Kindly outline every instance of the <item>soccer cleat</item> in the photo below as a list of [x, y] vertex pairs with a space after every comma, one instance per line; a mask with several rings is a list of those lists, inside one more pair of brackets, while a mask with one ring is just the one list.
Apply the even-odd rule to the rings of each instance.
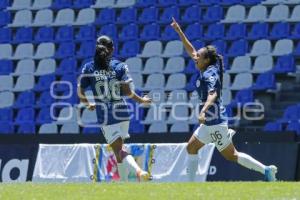
[[269, 165], [271, 166], [267, 166], [265, 170], [265, 180], [268, 182], [272, 182], [278, 180], [276, 179], [277, 167], [273, 165]]
[[143, 182], [150, 181], [150, 174], [147, 172], [142, 170], [138, 172], [137, 171], [137, 175], [139, 182]]

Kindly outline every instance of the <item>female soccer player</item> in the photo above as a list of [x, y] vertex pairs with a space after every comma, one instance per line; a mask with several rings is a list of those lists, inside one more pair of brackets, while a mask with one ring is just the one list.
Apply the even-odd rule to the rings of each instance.
[[179, 24], [173, 19], [171, 25], [179, 35], [188, 54], [194, 61], [199, 72], [199, 77], [196, 84], [198, 93], [201, 101], [206, 103], [200, 106], [201, 110], [198, 117], [200, 124], [190, 139], [187, 145], [187, 151], [189, 155], [188, 168], [189, 180], [193, 182], [198, 166], [198, 158], [197, 153], [206, 143], [214, 143], [219, 151], [227, 160], [235, 162], [249, 169], [257, 171], [265, 175], [266, 181], [275, 181], [276, 179], [277, 168], [273, 165], [269, 166], [264, 165], [250, 156], [242, 152], [238, 152], [232, 142], [232, 132], [228, 130], [228, 126], [225, 114], [225, 109], [222, 104], [221, 96], [223, 73], [223, 63], [222, 56], [218, 55], [215, 47], [210, 45], [196, 50], [184, 34]]
[[[127, 180], [127, 169], [134, 169], [140, 181], [145, 181], [149, 179], [149, 175], [148, 172], [142, 170], [137, 164], [132, 156], [128, 154], [123, 145], [124, 139], [129, 137], [128, 131], [129, 127], [129, 115], [127, 106], [121, 95], [126, 95], [139, 103], [147, 105], [151, 103], [151, 99], [146, 96], [142, 97], [139, 96], [134, 92], [132, 80], [128, 73], [128, 69], [126, 64], [112, 58], [113, 51], [114, 49], [112, 40], [107, 36], [101, 36], [97, 38], [96, 49], [93, 61], [89, 62], [84, 65], [78, 85], [78, 93], [81, 103], [85, 104], [89, 110], [96, 110], [98, 122], [102, 127], [102, 131], [108, 144], [110, 144], [113, 150], [118, 163], [118, 169], [120, 176], [120, 180], [125, 181]], [[84, 92], [87, 87], [91, 87], [96, 104], [93, 104], [89, 102]]]

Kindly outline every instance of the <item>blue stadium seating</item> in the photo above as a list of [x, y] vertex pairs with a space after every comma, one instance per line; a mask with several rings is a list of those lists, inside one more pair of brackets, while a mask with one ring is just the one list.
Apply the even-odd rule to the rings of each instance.
[[157, 21], [158, 15], [158, 9], [155, 7], [148, 7], [150, 8], [145, 8], [142, 12], [140, 16], [138, 18], [138, 23], [142, 24], [153, 23]]
[[273, 73], [274, 72], [266, 72], [264, 73], [263, 73], [258, 76], [256, 81], [252, 87], [253, 90], [261, 90], [272, 89], [276, 89], [276, 85], [275, 76]]
[[220, 5], [229, 6], [237, 4], [240, 4], [241, 3], [240, 0], [221, 0], [220, 3]]
[[21, 27], [23, 28], [19, 28], [16, 33], [14, 39], [14, 43], [28, 43], [32, 41], [33, 37], [33, 29], [30, 27]]
[[19, 124], [19, 125], [24, 123], [33, 122], [35, 119], [35, 110], [32, 108], [23, 108], [19, 110], [15, 119], [15, 124]]
[[10, 123], [0, 123], [0, 133], [3, 134], [10, 134], [14, 133], [14, 128], [12, 124]]
[[101, 134], [102, 132], [100, 128], [94, 127], [84, 127], [83, 129], [83, 133], [86, 134]]
[[175, 40], [179, 39], [178, 35], [171, 26], [166, 26], [164, 30], [163, 30], [161, 34], [161, 38], [160, 39], [164, 41]]
[[207, 11], [206, 12], [203, 16], [203, 20], [202, 21], [203, 23], [207, 23], [216, 22], [222, 19], [223, 17], [223, 8], [219, 6], [211, 6], [213, 7], [208, 7]]
[[129, 24], [123, 27], [120, 34], [119, 35], [119, 40], [122, 41], [134, 40], [134, 39], [138, 38], [139, 33], [138, 26], [136, 24], [132, 23], [130, 24]]
[[[72, 83], [73, 88], [76, 88], [77, 78], [78, 77], [74, 74], [65, 74], [67, 75], [63, 75], [61, 79], [61, 81], [66, 81]], [[55, 91], [60, 92], [68, 91], [69, 90], [69, 86], [66, 84], [57, 84], [55, 88], [54, 89]]]
[[300, 42], [298, 42], [298, 43], [294, 49], [293, 54], [295, 56], [300, 56]]
[[230, 105], [233, 107], [236, 107], [238, 103], [242, 105], [244, 105], [246, 103], [253, 102], [254, 100], [254, 95], [252, 90], [250, 89], [244, 89], [239, 91], [238, 91], [235, 96], [235, 97], [232, 101]]
[[73, 27], [71, 26], [63, 26], [59, 28], [56, 33], [55, 37], [55, 41], [58, 42], [62, 42], [73, 41], [74, 36], [73, 35]]
[[77, 58], [87, 58], [92, 57], [94, 56], [95, 48], [95, 42], [93, 41], [89, 41], [81, 43], [80, 48], [77, 52], [76, 54]]
[[51, 118], [51, 114], [50, 107], [43, 107], [39, 112], [36, 119], [36, 123], [39, 124], [43, 124], [50, 123], [54, 120]]
[[115, 9], [109, 8], [105, 8], [101, 10], [95, 21], [95, 24], [100, 25], [111, 23], [115, 23], [116, 13], [115, 14]]
[[71, 74], [75, 74], [77, 71], [77, 60], [74, 58], [65, 58], [67, 59], [63, 59], [56, 70], [55, 74], [56, 73], [58, 75]]
[[[202, 19], [201, 14], [202, 16], [201, 12], [201, 8], [199, 6], [195, 5], [192, 6], [187, 8], [186, 8], [184, 13], [181, 18], [180, 22], [185, 23], [199, 22]], [[177, 20], [179, 19], [174, 18]]]
[[10, 6], [10, 0], [4, 0], [0, 1], [0, 9], [4, 9]]
[[13, 121], [13, 110], [10, 108], [1, 108], [0, 111], [0, 124], [4, 124], [9, 123]]
[[12, 60], [0, 60], [0, 67], [1, 65], [0, 70], [0, 75], [8, 75], [13, 72], [13, 64]]
[[212, 24], [210, 25], [209, 26], [207, 31], [204, 35], [204, 38], [202, 39], [209, 40], [213, 40], [220, 39], [224, 37], [224, 33], [225, 29], [223, 24]]
[[135, 7], [140, 8], [144, 8], [155, 5], [157, 2], [156, 0], [137, 0], [136, 5], [135, 3]]
[[264, 127], [264, 129], [262, 130], [269, 132], [276, 132], [281, 131], [283, 130], [282, 125], [280, 122], [268, 122]]
[[83, 42], [81, 41], [85, 41], [94, 40], [96, 37], [96, 31], [95, 27], [90, 25], [85, 25], [87, 26], [81, 26], [78, 33], [75, 36], [76, 41]]
[[228, 40], [235, 40], [245, 38], [246, 34], [246, 25], [244, 24], [232, 24], [226, 34], [225, 39]]
[[211, 6], [220, 4], [220, 0], [200, 0], [199, 4], [202, 6]]
[[260, 3], [262, 1], [260, 0], [242, 0], [242, 4], [245, 5], [255, 5]]
[[283, 22], [278, 23], [274, 24], [272, 30], [271, 28], [270, 34], [268, 38], [271, 39], [277, 39], [288, 38], [289, 36], [290, 28], [289, 23]]
[[226, 56], [231, 57], [241, 56], [245, 55], [248, 51], [248, 42], [246, 40], [242, 39], [234, 41], [230, 47], [229, 48], [226, 54]]
[[39, 98], [38, 100], [37, 98], [36, 105], [36, 106], [42, 108], [40, 107], [44, 107], [51, 106], [55, 101], [55, 100], [51, 94], [50, 95], [50, 91], [44, 91], [46, 92], [42, 92]]
[[188, 25], [184, 32], [185, 32], [185, 33], [189, 40], [191, 40], [202, 39], [203, 31], [203, 27], [199, 23], [196, 23]]
[[41, 92], [42, 91], [49, 90], [52, 83], [56, 79], [54, 74], [50, 74], [48, 75], [40, 76], [40, 77], [37, 83], [34, 87], [34, 90], [37, 91]]
[[197, 0], [178, 0], [178, 4], [181, 6], [187, 6], [196, 5], [200, 2]]
[[9, 11], [0, 11], [0, 26], [4, 26], [10, 23], [11, 23], [11, 15]]
[[14, 104], [15, 109], [16, 108], [20, 108], [31, 107], [35, 105], [35, 93], [32, 91], [26, 91], [21, 93], [20, 93], [17, 98]]
[[140, 35], [140, 40], [143, 41], [154, 40], [158, 40], [160, 37], [160, 28], [158, 24], [154, 23], [150, 24], [145, 25]]
[[[225, 53], [227, 50], [227, 43], [223, 40], [216, 40], [214, 41], [210, 44], [216, 47], [219, 54], [225, 55]], [[245, 52], [242, 52], [239, 54], [243, 54]]]
[[295, 70], [296, 70], [294, 57], [291, 55], [286, 55], [279, 57], [275, 66], [274, 67], [274, 72], [277, 73], [282, 73], [295, 72]]
[[35, 134], [36, 130], [35, 123], [31, 122], [23, 122], [25, 123], [20, 123], [20, 125], [17, 131], [17, 133], [22, 134]]
[[145, 131], [145, 126], [139, 121], [135, 120], [131, 120], [130, 122], [129, 129], [129, 133], [131, 134], [144, 133]]
[[106, 35], [110, 36], [113, 40], [116, 40], [118, 36], [117, 35], [118, 31], [117, 33], [117, 27], [113, 24], [109, 24], [102, 26], [102, 27], [99, 32], [99, 35]]
[[287, 107], [282, 118], [278, 121], [283, 122], [287, 123], [286, 122], [298, 121], [300, 118], [300, 106], [298, 105], [292, 105], [288, 107]]
[[80, 9], [89, 7], [94, 4], [94, 0], [75, 0], [73, 1], [73, 5], [72, 7], [76, 9]]
[[167, 7], [172, 6], [177, 4], [177, 1], [175, 0], [158, 0], [157, 5], [157, 6], [162, 7]]
[[0, 43], [10, 43], [12, 39], [12, 31], [11, 29], [6, 27], [7, 28], [0, 28]]
[[189, 60], [188, 64], [185, 68], [184, 71], [184, 73], [189, 74], [193, 74], [197, 72], [197, 70], [195, 64], [193, 60]]
[[160, 16], [158, 22], [164, 24], [170, 24], [171, 20], [172, 22], [172, 17], [176, 18], [174, 19], [179, 19], [179, 16], [180, 12], [178, 7], [174, 6], [170, 7], [165, 8], [163, 12]]
[[196, 82], [199, 76], [199, 73], [195, 73], [195, 75], [194, 73], [188, 82], [185, 88], [186, 91], [191, 92], [195, 90], [196, 88]]
[[294, 121], [294, 122], [289, 123], [286, 129], [288, 131], [294, 131], [298, 134], [296, 135], [300, 135], [300, 123], [298, 121]]
[[40, 27], [35, 35], [35, 42], [39, 43], [46, 42], [53, 42], [54, 38], [54, 29], [51, 27], [41, 27], [41, 29]]
[[134, 40], [132, 41], [128, 41], [123, 44], [123, 46], [120, 51], [120, 56], [125, 57], [131, 57], [135, 56], [139, 53], [140, 49], [140, 45], [138, 41]]
[[[62, 99], [59, 100], [60, 103], [68, 103], [72, 105], [80, 103], [79, 102], [79, 100], [77, 95], [77, 91], [75, 90], [74, 90], [71, 97]], [[66, 89], [63, 93], [64, 96], [68, 96], [70, 94], [70, 90], [69, 92], [68, 88], [64, 88]]]
[[62, 42], [64, 43], [60, 43], [56, 52], [55, 53], [55, 58], [62, 58], [73, 57], [75, 54], [75, 44], [72, 42]]
[[249, 33], [248, 34], [247, 39], [256, 40], [264, 38], [267, 38], [269, 30], [269, 25], [266, 23], [257, 23], [253, 24], [251, 29]]
[[117, 19], [116, 23], [118, 24], [122, 24], [135, 23], [137, 19], [137, 10], [135, 8], [129, 7], [131, 8], [126, 8], [122, 9], [120, 14], [118, 18]]
[[290, 33], [289, 38], [294, 39], [300, 39], [300, 23], [299, 23], [295, 24], [295, 25], [292, 31], [291, 30], [291, 35]]
[[53, 9], [58, 9], [56, 10], [60, 9], [73, 7], [72, 6], [72, 0], [53, 0], [51, 7]]

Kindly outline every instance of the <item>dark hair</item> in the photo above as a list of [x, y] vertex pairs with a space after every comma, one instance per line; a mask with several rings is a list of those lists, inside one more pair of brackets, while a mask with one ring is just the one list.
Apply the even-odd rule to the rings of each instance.
[[217, 51], [216, 47], [212, 45], [209, 45], [205, 47], [206, 51], [204, 55], [206, 57], [204, 58], [209, 58], [210, 62], [209, 65], [212, 65], [217, 63], [218, 61], [219, 63], [220, 77], [221, 89], [223, 86], [223, 78], [224, 66], [223, 59], [222, 55], [218, 54]]
[[113, 50], [113, 41], [107, 36], [104, 35], [97, 38], [96, 51], [95, 49], [94, 62], [96, 67], [102, 69], [100, 70], [104, 70], [108, 69], [110, 60], [110, 57]]

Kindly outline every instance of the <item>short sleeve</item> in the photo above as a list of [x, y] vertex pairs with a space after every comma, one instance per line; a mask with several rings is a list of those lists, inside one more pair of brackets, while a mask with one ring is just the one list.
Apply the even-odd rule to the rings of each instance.
[[120, 72], [121, 70], [121, 74], [120, 75], [121, 81], [127, 82], [131, 82], [132, 80], [132, 79], [129, 73], [128, 65], [126, 64], [122, 64], [121, 68]]
[[90, 86], [90, 81], [89, 76], [86, 75], [90, 74], [88, 72], [88, 67], [86, 64], [82, 69], [81, 76], [80, 74], [79, 81], [79, 86], [84, 89], [85, 89]]
[[211, 70], [211, 71], [206, 72], [204, 76], [206, 85], [207, 85], [207, 89], [208, 93], [212, 92], [217, 90], [219, 86], [217, 83], [218, 83], [218, 75], [216, 71]]

